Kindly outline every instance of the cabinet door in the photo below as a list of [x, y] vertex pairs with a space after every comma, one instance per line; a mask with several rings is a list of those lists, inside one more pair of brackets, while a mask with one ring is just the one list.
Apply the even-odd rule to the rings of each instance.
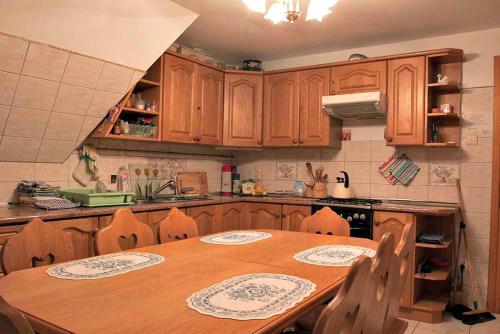
[[295, 231], [299, 232], [302, 221], [308, 216], [311, 215], [311, 211], [312, 211], [310, 206], [288, 205], [283, 205], [283, 212], [282, 229], [289, 231]]
[[162, 140], [171, 142], [190, 143], [195, 142], [193, 132], [193, 116], [195, 105], [195, 92], [196, 84], [195, 63], [170, 55], [164, 55], [164, 80], [163, 84], [164, 96], [162, 123]]
[[209, 234], [217, 232], [217, 205], [211, 205], [209, 206], [193, 207], [187, 208], [187, 215], [191, 217], [195, 220], [197, 224], [198, 230], [200, 236]]
[[57, 227], [70, 234], [75, 253], [75, 259], [85, 258], [95, 256], [97, 255], [95, 251], [94, 244], [95, 232], [97, 232], [99, 227], [98, 218], [96, 217], [87, 217], [89, 218], [72, 219], [48, 222], [48, 223]]
[[323, 68], [304, 71], [301, 72], [300, 97], [300, 135], [299, 142], [301, 146], [325, 146], [329, 145], [330, 140], [330, 118], [323, 109], [321, 100], [323, 96], [328, 95], [329, 85], [329, 69]]
[[248, 229], [272, 229], [281, 230], [281, 223], [282, 209], [280, 204], [271, 204], [251, 203], [247, 203], [247, 221], [246, 225]]
[[424, 101], [425, 79], [425, 57], [414, 57], [412, 58], [407, 58], [391, 60], [388, 63], [388, 89], [387, 112], [387, 144], [392, 146], [403, 145], [424, 145], [424, 122], [425, 116]]
[[224, 119], [223, 142], [223, 146], [256, 147], [262, 147], [262, 109], [263, 79], [261, 75], [251, 74], [225, 74], [224, 105]]
[[223, 204], [219, 206], [219, 215], [217, 232], [227, 231], [234, 230], [240, 230], [245, 229], [245, 220], [244, 203], [231, 203], [229, 204]]
[[[171, 210], [160, 210], [158, 211], [153, 211], [147, 212], [147, 216], [145, 220], [141, 220], [139, 217], [139, 219], [148, 225], [152, 229], [154, 236], [155, 243], [159, 243], [160, 242], [159, 233], [159, 225], [163, 219], [164, 219], [169, 215], [170, 211]], [[186, 209], [178, 209], [184, 213], [186, 213]]]
[[264, 146], [278, 147], [283, 146], [299, 146], [299, 109], [300, 87], [300, 72], [289, 72], [276, 74], [266, 75], [264, 81]]
[[331, 87], [330, 91], [331, 95], [338, 94], [357, 93], [362, 92], [377, 91], [386, 92], [387, 82], [387, 61], [379, 61], [377, 62], [361, 63], [357, 64], [337, 66], [331, 68]]
[[194, 120], [194, 134], [197, 143], [211, 145], [222, 145], [222, 125], [223, 103], [223, 89], [224, 73], [201, 65], [197, 65], [198, 69], [197, 74], [197, 87], [196, 92], [197, 98], [197, 102]]
[[[408, 223], [415, 222], [415, 217], [413, 214], [392, 212], [375, 211], [374, 213], [373, 240], [380, 241], [382, 237], [385, 233], [393, 233], [395, 240], [395, 246], [396, 248], [401, 239], [404, 228]], [[412, 303], [412, 286], [415, 270], [411, 269], [409, 272], [404, 290], [401, 299], [401, 307], [411, 307]], [[409, 264], [411, 268], [414, 268], [414, 259], [415, 251], [413, 248]], [[416, 238], [416, 235], [413, 235], [412, 238]]]

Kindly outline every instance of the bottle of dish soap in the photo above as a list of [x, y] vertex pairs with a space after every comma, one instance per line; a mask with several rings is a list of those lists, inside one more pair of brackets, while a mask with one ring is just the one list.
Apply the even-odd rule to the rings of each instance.
[[129, 174], [128, 170], [124, 167], [123, 166], [119, 168], [119, 169], [117, 177], [117, 191], [122, 192], [129, 192], [130, 189], [129, 184]]

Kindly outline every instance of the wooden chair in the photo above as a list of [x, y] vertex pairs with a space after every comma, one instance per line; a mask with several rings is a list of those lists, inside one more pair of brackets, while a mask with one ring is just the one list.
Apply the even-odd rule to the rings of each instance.
[[99, 255], [119, 252], [124, 250], [120, 245], [120, 239], [132, 239], [133, 243], [132, 248], [136, 248], [150, 246], [154, 244], [154, 237], [151, 228], [147, 225], [140, 222], [137, 219], [130, 209], [126, 208], [122, 208], [117, 210], [114, 214], [110, 225], [98, 231], [96, 235], [96, 250]]
[[71, 238], [69, 234], [37, 218], [35, 218], [29, 223], [17, 234], [8, 239], [1, 251], [2, 265], [2, 269], [5, 274], [18, 270], [27, 269], [39, 266], [73, 260], [75, 259], [74, 251]]
[[339, 334], [361, 334], [367, 311], [370, 311], [368, 307], [363, 307], [362, 304], [366, 303], [365, 295], [371, 295], [374, 287], [372, 280], [370, 279], [371, 273], [371, 259], [365, 256], [361, 256], [353, 263], [339, 291], [335, 297], [324, 309], [320, 315], [312, 333], [315, 334], [328, 334], [332, 333]]
[[405, 227], [399, 244], [395, 251], [396, 262], [396, 269], [394, 275], [398, 276], [395, 283], [395, 288], [398, 293], [392, 294], [390, 299], [388, 312], [384, 324], [385, 331], [388, 333], [403, 333], [404, 329], [401, 328], [402, 322], [398, 318], [401, 299], [410, 270], [411, 266], [411, 256], [415, 246], [416, 233], [415, 231], [416, 227], [415, 223], [408, 223]]
[[12, 307], [0, 296], [0, 333], [5, 334], [33, 334], [35, 333], [26, 319], [23, 314], [16, 309]]
[[198, 236], [199, 235], [197, 226], [196, 221], [192, 218], [186, 215], [181, 211], [174, 207], [170, 212], [168, 216], [160, 222], [159, 230], [159, 234], [160, 242], [163, 243], [186, 239]]
[[332, 235], [350, 237], [350, 226], [348, 222], [328, 207], [324, 207], [312, 215], [307, 217], [302, 221], [300, 229], [301, 232]]

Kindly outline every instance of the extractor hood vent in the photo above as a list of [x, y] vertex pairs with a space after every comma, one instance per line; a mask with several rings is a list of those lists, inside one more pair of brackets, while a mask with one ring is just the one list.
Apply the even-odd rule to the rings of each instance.
[[322, 97], [322, 103], [325, 110], [330, 116], [341, 119], [377, 119], [386, 117], [386, 95], [380, 92], [368, 92], [364, 93], [358, 93], [326, 96]]

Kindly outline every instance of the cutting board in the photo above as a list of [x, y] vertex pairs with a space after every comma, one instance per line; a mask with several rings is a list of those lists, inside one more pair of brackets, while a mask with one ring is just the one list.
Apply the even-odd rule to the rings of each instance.
[[180, 172], [177, 177], [176, 184], [177, 188], [177, 192], [179, 195], [183, 195], [182, 188], [193, 188], [195, 193], [200, 196], [204, 196], [208, 194], [207, 172]]

